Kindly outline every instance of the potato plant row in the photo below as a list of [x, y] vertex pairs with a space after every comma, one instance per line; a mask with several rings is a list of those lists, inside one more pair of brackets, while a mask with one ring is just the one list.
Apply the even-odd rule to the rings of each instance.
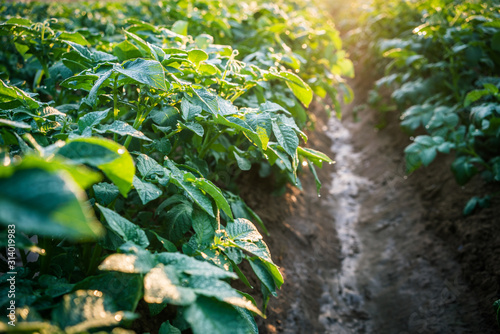
[[[66, 3], [0, 3], [0, 195], [0, 272], [15, 273], [15, 297], [10, 294], [12, 284], [8, 273], [0, 277], [0, 306], [4, 310], [14, 304], [14, 310], [0, 326], [2, 330], [45, 333], [144, 332], [144, 324], [152, 331], [162, 333], [258, 333], [254, 316], [264, 316], [269, 297], [276, 296], [284, 280], [262, 236], [268, 233], [263, 221], [238, 195], [237, 176], [255, 168], [263, 178], [272, 175], [278, 188], [287, 182], [301, 187], [297, 174], [306, 162], [320, 186], [314, 169], [332, 161], [325, 154], [308, 148], [304, 128], [313, 124], [307, 110], [314, 97], [329, 99], [339, 115], [339, 91], [348, 100], [352, 93], [341, 77], [352, 75], [352, 65], [345, 55], [337, 31], [324, 13], [308, 1], [287, 0], [276, 3], [166, 0], [158, 1]], [[238, 278], [249, 290], [260, 290], [259, 305], [249, 293], [235, 289], [230, 283]]]
[[[401, 117], [401, 127], [415, 136], [413, 142], [405, 150], [407, 169], [411, 172], [422, 166], [427, 166], [434, 161], [438, 154], [454, 154], [454, 159], [450, 167], [458, 184], [464, 185], [478, 175], [488, 183], [497, 183], [500, 179], [500, 55], [500, 5], [495, 1], [454, 1], [446, 0], [424, 1], [376, 1], [371, 2], [369, 9], [363, 16], [361, 27], [350, 39], [358, 41], [377, 55], [385, 75], [377, 82], [372, 101], [380, 106], [380, 96], [375, 92], [382, 87], [390, 87], [396, 108], [381, 106], [386, 110], [403, 110]], [[464, 214], [469, 215], [477, 208], [489, 205], [491, 194], [482, 193], [472, 198], [464, 208]]]

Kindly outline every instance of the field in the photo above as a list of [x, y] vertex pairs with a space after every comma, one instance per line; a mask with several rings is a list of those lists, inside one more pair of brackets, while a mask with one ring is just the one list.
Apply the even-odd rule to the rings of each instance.
[[500, 173], [500, 123], [499, 94], [500, 6], [493, 2], [456, 1], [315, 3], [304, 0], [282, 0], [276, 3], [203, 0], [145, 0], [128, 2], [30, 3], [0, 2], [0, 161], [0, 273], [0, 303], [6, 315], [0, 324], [1, 330], [23, 333], [297, 333], [308, 332], [357, 333], [496, 333], [498, 254], [496, 228]]

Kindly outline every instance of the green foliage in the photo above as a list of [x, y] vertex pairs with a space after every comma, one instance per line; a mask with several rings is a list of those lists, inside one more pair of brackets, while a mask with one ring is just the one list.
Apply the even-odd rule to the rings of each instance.
[[[373, 0], [362, 18], [363, 27], [354, 33], [358, 39], [360, 34], [374, 42], [368, 47], [384, 67], [384, 77], [377, 81], [377, 88], [384, 86], [391, 87], [393, 99], [399, 110], [404, 110], [401, 117], [401, 126], [409, 132], [418, 134], [405, 151], [408, 172], [412, 171], [421, 166], [427, 166], [434, 160], [438, 152], [456, 155], [451, 167], [457, 182], [462, 186], [477, 175], [481, 175], [487, 183], [500, 181], [498, 164], [500, 157], [500, 110], [499, 79], [500, 59], [497, 52], [500, 33], [499, 4], [493, 1], [462, 1], [438, 0], [426, 2], [418, 1], [383, 1]], [[467, 205], [463, 213], [470, 214], [479, 202], [475, 196]]]
[[[138, 316], [147, 320], [166, 310], [159, 333], [256, 333], [255, 315], [263, 316], [270, 296], [276, 296], [284, 280], [254, 222], [267, 234], [263, 221], [235, 193], [238, 174], [258, 167], [294, 184], [303, 158], [320, 167], [323, 161], [332, 162], [325, 154], [300, 146], [308, 139], [301, 130], [312, 123], [306, 110], [315, 96], [329, 97], [337, 107], [337, 88], [347, 89], [340, 76], [351, 74], [352, 66], [342, 50], [337, 31], [311, 3], [297, 0], [281, 1], [277, 4], [257, 3], [251, 6], [237, 2], [167, 0], [157, 1], [64, 4], [56, 3], [0, 3], [0, 142], [0, 234], [6, 236], [10, 225], [16, 225], [16, 247], [21, 250], [22, 267], [8, 269], [18, 271], [16, 301], [18, 306], [16, 330], [21, 332], [66, 333], [108, 332], [125, 334]], [[231, 287], [231, 280], [238, 278], [251, 289], [247, 275], [255, 275], [261, 286], [263, 305], [257, 306], [252, 297]], [[8, 283], [2, 275], [0, 306], [6, 307]], [[27, 262], [27, 251], [41, 255], [35, 261]], [[247, 260], [250, 270], [243, 272], [239, 266]], [[1, 259], [0, 266], [4, 273], [10, 264]], [[139, 308], [141, 301], [149, 306], [150, 313]]]

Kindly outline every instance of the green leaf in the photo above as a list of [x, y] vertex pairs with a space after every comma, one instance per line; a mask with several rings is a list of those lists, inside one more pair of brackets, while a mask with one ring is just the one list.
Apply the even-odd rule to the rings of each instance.
[[164, 169], [164, 175], [162, 176], [157, 179], [159, 184], [165, 187], [169, 184], [171, 179], [171, 175], [170, 171], [165, 168]]
[[290, 115], [290, 113], [280, 105], [276, 103], [269, 101], [265, 101], [267, 102], [262, 103], [259, 105], [259, 109], [264, 112], [275, 112], [280, 111], [288, 115]]
[[157, 334], [181, 334], [181, 331], [177, 328], [171, 325], [169, 321], [167, 321], [161, 324], [163, 325], [160, 326], [159, 333]]
[[[36, 109], [40, 107], [41, 103], [35, 100], [25, 92], [20, 89], [16, 87], [7, 85], [5, 82], [0, 79], [0, 109], [3, 109], [1, 104], [16, 102], [25, 106], [31, 109]], [[17, 106], [16, 104], [12, 106]]]
[[99, 75], [99, 78], [95, 83], [89, 93], [86, 97], [82, 99], [82, 103], [84, 103], [93, 108], [96, 107], [97, 103], [98, 92], [103, 83], [111, 76], [112, 72], [113, 71], [109, 70]]
[[306, 159], [309, 168], [314, 177], [316, 185], [317, 194], [319, 195], [320, 193], [321, 186], [321, 182], [313, 165], [310, 160]]
[[[201, 89], [191, 89], [194, 95], [193, 98], [196, 98], [191, 101], [191, 102], [195, 101], [195, 102], [199, 102], [200, 106], [201, 107], [205, 110], [215, 115], [219, 114], [219, 107], [217, 97], [218, 96], [212, 93], [208, 90], [204, 88]], [[197, 101], [196, 100], [197, 97]]]
[[463, 215], [466, 216], [470, 215], [474, 210], [476, 207], [478, 203], [479, 197], [475, 196], [469, 200], [463, 210]]
[[408, 171], [410, 172], [422, 165], [427, 166], [434, 160], [437, 154], [437, 150], [444, 151], [444, 152], [450, 148], [450, 145], [445, 142], [443, 138], [437, 136], [433, 137], [425, 135], [420, 135], [422, 136], [417, 136], [412, 144], [405, 148], [405, 152], [407, 167]]
[[283, 149], [293, 158], [297, 155], [297, 148], [299, 144], [299, 140], [297, 135], [294, 130], [287, 125], [282, 122], [273, 121], [272, 126], [273, 132], [278, 142]]
[[260, 137], [254, 131], [245, 121], [239, 118], [235, 117], [226, 117], [219, 115], [214, 119], [217, 124], [220, 124], [239, 131], [243, 132], [249, 141], [254, 144], [258, 147], [264, 149], [265, 145], [261, 141]]
[[112, 124], [108, 125], [102, 125], [95, 129], [97, 132], [102, 133], [108, 132], [115, 133], [122, 136], [131, 136], [140, 139], [148, 141], [153, 141], [147, 137], [140, 131], [135, 129], [129, 124], [122, 121], [116, 120]]
[[495, 85], [491, 83], [484, 83], [483, 85], [485, 89], [491, 93], [492, 94], [498, 94], [499, 92], [499, 88]]
[[272, 295], [276, 297], [277, 293], [276, 291], [278, 287], [275, 280], [273, 276], [266, 266], [264, 262], [257, 258], [249, 258], [249, 262], [254, 272], [262, 283]]
[[195, 293], [192, 289], [184, 287], [180, 284], [177, 274], [173, 268], [160, 264], [148, 272], [144, 278], [144, 300], [148, 303], [167, 303], [175, 305], [191, 305], [197, 298]]
[[70, 159], [78, 163], [84, 163], [89, 164], [98, 168], [117, 186], [123, 196], [126, 197], [132, 186], [133, 178], [135, 174], [135, 169], [132, 157], [124, 147], [111, 140], [93, 137], [91, 138], [81, 138], [68, 141], [66, 145], [59, 149], [58, 154]]
[[471, 161], [470, 157], [464, 156], [460, 156], [455, 159], [456, 160], [452, 163], [451, 168], [455, 176], [457, 183], [461, 185], [465, 185], [478, 171], [477, 169]]
[[[232, 152], [233, 153], [236, 160], [238, 166], [241, 170], [246, 171], [250, 170], [251, 168], [251, 162], [247, 159], [243, 157], [240, 156], [236, 150]], [[263, 147], [265, 145], [267, 145], [267, 143], [263, 143]], [[260, 135], [259, 137], [262, 139], [262, 138]]]
[[211, 244], [214, 240], [215, 230], [212, 224], [212, 218], [202, 211], [197, 210], [193, 212], [192, 220], [192, 224], [198, 244]]
[[43, 275], [39, 277], [38, 282], [43, 289], [45, 289], [45, 293], [52, 298], [56, 298], [68, 293], [72, 291], [75, 285], [75, 284], [69, 284], [66, 278], [58, 278], [54, 276], [48, 275]]
[[199, 106], [191, 103], [185, 98], [183, 98], [181, 102], [181, 107], [182, 115], [183, 119], [187, 121], [191, 120], [196, 116], [200, 115], [203, 109]]
[[267, 246], [262, 239], [262, 237], [254, 225], [246, 219], [239, 218], [234, 221], [227, 223], [226, 230], [228, 237], [232, 244], [234, 246], [258, 257], [267, 263], [274, 265], [272, 261], [270, 252]]
[[33, 23], [32, 21], [26, 18], [16, 17], [11, 17], [13, 18], [9, 18], [5, 23], [6, 24], [18, 25], [28, 27], [30, 27]]
[[170, 140], [167, 138], [163, 138], [159, 139], [154, 139], [152, 144], [145, 145], [145, 146], [150, 147], [155, 150], [163, 154], [163, 155], [167, 155], [171, 152], [172, 146]]
[[402, 126], [413, 131], [417, 129], [418, 127], [427, 125], [431, 119], [434, 112], [435, 106], [427, 103], [420, 105], [414, 105], [407, 109], [406, 110], [401, 117], [402, 120], [401, 125]]
[[104, 294], [98, 290], [78, 290], [71, 294], [64, 296], [61, 304], [53, 311], [52, 316], [54, 322], [64, 329], [65, 333], [78, 333], [85, 332], [89, 329], [107, 327], [117, 327], [122, 321], [131, 320], [138, 318], [133, 313], [125, 311], [119, 311], [114, 304], [112, 298]]
[[178, 271], [193, 276], [202, 276], [215, 278], [222, 279], [235, 278], [238, 276], [232, 272], [227, 271], [207, 262], [201, 261], [183, 254], [179, 253], [161, 253], [156, 256], [157, 261], [167, 266], [173, 266]]
[[195, 39], [195, 44], [201, 49], [206, 49], [214, 42], [214, 38], [210, 35], [206, 34], [200, 34], [202, 35], [198, 35]]
[[[96, 167], [107, 164], [120, 157], [118, 150], [121, 147], [112, 141], [98, 138], [81, 138], [69, 141], [57, 151], [57, 154], [66, 158], [77, 164], [88, 164]], [[116, 149], [111, 149], [107, 147], [116, 145]]]
[[[76, 184], [85, 190], [93, 184], [103, 180], [100, 174], [83, 165], [76, 166], [69, 161], [56, 158], [54, 158], [49, 161], [45, 161], [42, 157], [33, 155], [26, 155], [23, 159], [21, 165], [17, 167], [22, 169], [37, 168], [43, 169], [50, 172], [56, 172], [54, 173], [63, 172], [68, 173]], [[0, 168], [0, 177], [6, 177], [11, 175], [14, 171], [13, 165], [10, 165], [5, 168]], [[53, 155], [52, 151], [48, 154]]]
[[160, 165], [157, 161], [150, 157], [144, 154], [140, 154], [137, 159], [137, 168], [143, 178], [151, 178], [156, 175], [157, 176], [162, 176], [164, 173], [164, 167]]
[[147, 44], [150, 48], [152, 51], [152, 57], [156, 60], [160, 62], [164, 61], [167, 56], [164, 50], [160, 47], [154, 44], [150, 44], [148, 41]]
[[103, 120], [107, 117], [108, 114], [111, 109], [105, 109], [107, 110], [100, 111], [90, 112], [86, 114], [78, 119], [78, 125], [80, 133], [82, 133], [85, 129], [89, 127], [91, 128], [96, 125], [97, 125]]
[[191, 216], [193, 211], [192, 204], [188, 202], [184, 202], [174, 206], [174, 207], [169, 210], [165, 216], [165, 227], [167, 234], [167, 238], [175, 242], [183, 238], [184, 234], [191, 228], [192, 224]]
[[95, 80], [96, 80], [100, 77], [97, 75], [86, 75], [80, 74], [75, 76], [67, 78], [60, 83], [61, 86], [64, 87], [72, 89], [81, 89], [83, 90], [90, 91], [94, 85]]
[[301, 102], [307, 107], [308, 107], [312, 100], [313, 96], [313, 92], [311, 88], [299, 77], [294, 73], [282, 71], [278, 74], [282, 77], [286, 79], [286, 85], [290, 88], [297, 99]]
[[253, 315], [247, 310], [246, 309], [237, 307], [236, 309], [245, 320], [247, 323], [248, 329], [248, 333], [251, 334], [258, 334], [259, 332], [258, 327], [256, 323]]
[[141, 57], [142, 55], [141, 51], [133, 44], [127, 40], [115, 45], [113, 50], [114, 54], [118, 57], [120, 61], [124, 61], [127, 60]]
[[163, 67], [158, 61], [154, 60], [145, 60], [140, 58], [135, 60], [124, 63], [123, 67], [118, 65], [114, 65], [114, 70], [122, 74], [127, 77], [132, 79], [138, 82], [160, 90], [167, 91], [170, 85], [165, 79], [165, 75]]
[[120, 193], [119, 189], [116, 185], [104, 182], [103, 182], [96, 184], [93, 186], [94, 196], [97, 202], [104, 206], [108, 206], [111, 203], [117, 198]]
[[196, 292], [196, 294], [208, 297], [212, 297], [229, 304], [249, 310], [263, 317], [265, 317], [262, 313], [252, 302], [252, 301], [244, 297], [237, 291], [231, 287], [231, 285], [226, 282], [210, 278], [199, 276], [195, 276], [190, 278], [188, 285]]
[[195, 182], [196, 186], [209, 194], [215, 201], [218, 207], [222, 210], [233, 220], [233, 216], [229, 205], [221, 190], [210, 181], [206, 179], [202, 178], [197, 178]]
[[234, 240], [251, 241], [258, 241], [262, 239], [261, 235], [253, 224], [249, 220], [242, 218], [236, 218], [233, 222], [229, 222], [226, 227], [226, 231], [228, 234], [228, 236]]
[[290, 159], [287, 153], [281, 151], [277, 146], [277, 145], [273, 144], [268, 146], [268, 150], [266, 152], [268, 155], [268, 160], [272, 166], [275, 162], [281, 169], [286, 169], [293, 173], [295, 170], [292, 165], [290, 161]]
[[275, 283], [278, 288], [282, 288], [281, 287], [284, 282], [283, 276], [282, 276], [280, 271], [279, 270], [278, 265], [277, 267], [274, 263], [267, 261], [262, 261], [264, 265], [273, 278]]
[[38, 115], [42, 118], [46, 119], [50, 117], [51, 116], [55, 116], [66, 117], [66, 115], [55, 108], [49, 106], [45, 106], [42, 110], [38, 112]]
[[15, 128], [27, 129], [31, 129], [31, 126], [25, 123], [21, 122], [13, 121], [6, 119], [4, 119], [0, 118], [0, 126], [4, 125], [9, 126]]
[[185, 36], [187, 36], [188, 32], [188, 22], [181, 20], [175, 21], [171, 28], [171, 30], [177, 34]]
[[103, 214], [107, 222], [110, 229], [116, 233], [125, 241], [129, 241], [133, 242], [141, 247], [145, 248], [149, 245], [149, 241], [144, 231], [138, 226], [132, 223], [115, 212], [109, 209], [96, 204], [96, 205]]
[[143, 280], [140, 275], [129, 274], [117, 271], [111, 271], [95, 276], [90, 276], [79, 282], [75, 286], [75, 290], [98, 290], [112, 298], [114, 303], [119, 310], [134, 311], [136, 308], [138, 303], [142, 297], [142, 290]]
[[0, 224], [4, 225], [15, 224], [17, 231], [21, 232], [62, 238], [67, 237], [74, 240], [87, 239], [94, 239], [103, 233], [102, 227], [96, 220], [90, 208], [85, 202], [86, 198], [85, 192], [63, 172], [50, 172], [40, 169], [22, 169], [16, 171], [7, 178], [0, 178]]
[[208, 55], [205, 51], [196, 49], [194, 50], [192, 50], [188, 51], [188, 59], [192, 62], [196, 64], [197, 64], [208, 59]]
[[220, 70], [215, 66], [211, 64], [207, 63], [203, 63], [201, 64], [200, 64], [198, 69], [201, 74], [204, 75], [213, 76], [220, 72]]
[[267, 148], [269, 142], [269, 138], [267, 130], [265, 128], [258, 126], [257, 125], [256, 131], [259, 138], [262, 144], [261, 148], [265, 151]]
[[469, 92], [466, 96], [464, 102], [464, 107], [468, 107], [473, 103], [485, 96], [490, 95], [490, 93], [488, 90], [484, 89], [485, 90], [474, 90]]
[[108, 271], [114, 271], [131, 274], [145, 274], [149, 272], [156, 264], [152, 255], [147, 250], [143, 250], [138, 254], [127, 254], [117, 253], [109, 255], [99, 266], [99, 270]]
[[204, 131], [204, 129], [202, 125], [196, 122], [191, 122], [185, 123], [179, 122], [179, 125], [183, 128], [184, 128], [188, 129], [192, 131], [196, 134], [201, 137], [203, 137]]
[[153, 110], [149, 117], [152, 121], [158, 125], [164, 127], [168, 127], [166, 133], [170, 132], [172, 128], [176, 127], [177, 123], [180, 118], [178, 109], [173, 107], [165, 107], [160, 110]]
[[437, 154], [436, 148], [432, 147], [431, 148], [423, 149], [420, 153], [420, 159], [424, 166], [428, 166], [435, 158]]
[[[64, 42], [69, 45], [82, 57], [86, 60], [91, 61], [92, 57], [92, 54], [90, 50], [87, 47], [83, 46], [88, 44], [89, 43], [79, 43], [74, 41], [66, 40]], [[80, 45], [80, 44], [84, 44], [85, 45]]]
[[151, 48], [148, 44], [148, 43], [138, 36], [137, 35], [125, 30], [122, 31], [127, 35], [127, 37], [131, 39], [138, 45], [140, 50], [141, 50], [143, 56], [148, 57], [154, 57], [153, 54], [157, 54]]
[[59, 40], [69, 41], [80, 44], [81, 45], [89, 45], [89, 43], [85, 38], [84, 36], [77, 32], [70, 32], [64, 31], [66, 32], [62, 32], [58, 37]]
[[185, 311], [184, 317], [191, 325], [194, 334], [203, 334], [207, 333], [220, 334], [247, 334], [249, 331], [248, 324], [245, 320], [234, 307], [225, 303], [209, 298], [200, 296], [196, 300], [196, 302], [188, 307]]
[[493, 103], [484, 103], [472, 108], [471, 109], [471, 116], [475, 121], [479, 123], [484, 119], [491, 117], [491, 116], [496, 114], [496, 109], [498, 105]]
[[155, 232], [154, 231], [150, 231], [151, 233], [155, 235], [158, 240], [162, 245], [168, 252], [176, 252], [177, 250], [176, 246], [170, 241], [162, 237]]
[[143, 181], [135, 176], [134, 175], [133, 183], [134, 187], [138, 193], [143, 205], [145, 205], [161, 196], [163, 192], [155, 185], [149, 182], [145, 181]]
[[215, 217], [213, 211], [213, 207], [211, 202], [208, 197], [203, 194], [194, 184], [190, 182], [186, 182], [184, 179], [184, 173], [179, 170], [174, 164], [174, 163], [169, 160], [167, 162], [168, 167], [172, 173], [172, 177], [171, 181], [177, 186], [186, 192], [192, 200], [196, 203], [206, 212], [212, 217]]
[[323, 162], [334, 163], [334, 161], [330, 159], [327, 155], [319, 151], [317, 151], [313, 149], [307, 148], [303, 148], [299, 146], [297, 149], [298, 154], [303, 157], [306, 158], [312, 162], [317, 166], [322, 169], [322, 164]]
[[258, 257], [267, 262], [273, 263], [272, 262], [271, 255], [269, 249], [265, 243], [261, 240], [253, 242], [251, 242], [243, 240], [235, 240], [234, 243], [237, 247]]

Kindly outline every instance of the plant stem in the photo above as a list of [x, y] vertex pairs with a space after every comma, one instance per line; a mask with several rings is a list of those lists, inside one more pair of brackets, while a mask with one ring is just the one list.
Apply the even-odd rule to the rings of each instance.
[[44, 74], [46, 79], [50, 78], [50, 75], [47, 63], [45, 62], [43, 62], [42, 65]]
[[126, 139], [123, 146], [128, 149], [128, 147], [131, 141], [132, 138], [129, 134]]
[[[133, 128], [137, 130], [142, 124], [151, 111], [154, 107], [156, 105], [154, 105], [152, 106], [144, 112], [143, 113], [140, 109], [138, 112], [133, 124]], [[127, 136], [124, 146], [127, 149], [132, 139], [131, 135]]]
[[[133, 124], [133, 128], [136, 129], [143, 123], [139, 121], [142, 117], [142, 111], [139, 109], [137, 113], [136, 117]], [[124, 146], [127, 149], [132, 139], [132, 136], [128, 135], [125, 141]]]
[[[213, 144], [220, 134], [221, 133], [216, 133], [215, 135], [204, 143], [201, 150], [200, 149], [199, 158], [202, 159], [203, 159], [209, 147]], [[208, 134], [207, 135], [208, 137]]]

